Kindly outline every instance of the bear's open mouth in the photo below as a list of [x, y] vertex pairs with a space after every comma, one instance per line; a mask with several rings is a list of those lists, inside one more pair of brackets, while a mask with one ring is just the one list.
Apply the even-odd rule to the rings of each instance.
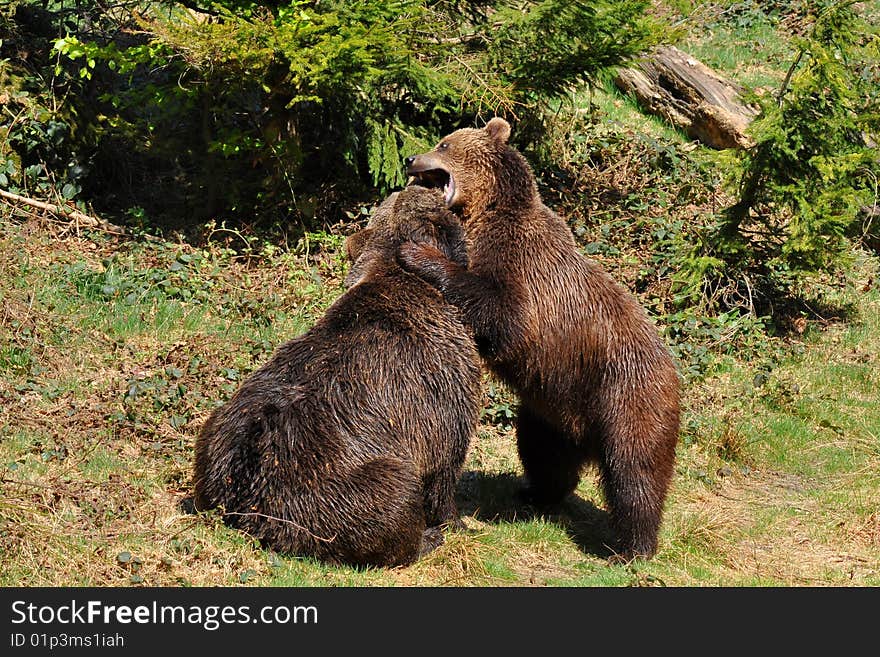
[[449, 172], [441, 168], [435, 168], [422, 171], [410, 172], [416, 179], [419, 184], [425, 187], [443, 189], [446, 205], [450, 206], [455, 194], [455, 185], [453, 177]]

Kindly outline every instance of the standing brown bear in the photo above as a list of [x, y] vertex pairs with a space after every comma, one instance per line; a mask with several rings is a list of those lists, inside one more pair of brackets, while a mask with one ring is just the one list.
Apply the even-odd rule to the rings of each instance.
[[211, 414], [196, 442], [194, 503], [198, 510], [219, 507], [228, 523], [250, 533], [275, 550], [338, 563], [385, 566], [406, 564], [443, 542], [441, 526], [460, 523], [454, 500], [455, 487], [478, 416], [480, 395], [479, 357], [470, 331], [436, 289], [398, 265], [394, 254], [404, 239], [428, 244], [463, 267], [466, 263], [460, 222], [446, 207], [439, 191], [414, 188], [393, 195], [379, 207], [369, 227], [347, 240], [347, 252], [355, 261], [347, 280], [350, 287], [307, 333], [282, 345], [266, 364], [253, 373], [226, 404]]
[[431, 244], [405, 243], [398, 252], [402, 265], [441, 289], [446, 299], [461, 309], [490, 368], [519, 393], [521, 404], [516, 425], [518, 450], [527, 479], [526, 499], [537, 504], [556, 504], [575, 489], [585, 463], [597, 462], [606, 499], [619, 539], [619, 552], [628, 559], [655, 555], [663, 507], [673, 471], [679, 424], [679, 378], [669, 352], [636, 299], [579, 250], [566, 223], [542, 203], [532, 171], [523, 156], [507, 144], [511, 126], [496, 116], [482, 129], [461, 129], [444, 138], [431, 152], [406, 158], [407, 173], [423, 186], [443, 188], [446, 204], [459, 214], [464, 224], [469, 267], [454, 261]]

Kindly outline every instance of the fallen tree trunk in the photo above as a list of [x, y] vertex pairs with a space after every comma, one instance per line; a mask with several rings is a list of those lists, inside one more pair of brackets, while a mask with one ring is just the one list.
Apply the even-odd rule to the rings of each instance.
[[745, 132], [748, 126], [758, 113], [758, 109], [742, 101], [743, 88], [721, 77], [711, 69], [673, 46], [663, 46], [657, 48], [634, 68], [619, 68], [615, 76], [615, 84], [624, 93], [632, 95], [647, 112], [661, 116], [691, 137], [713, 148], [746, 148], [754, 144]]

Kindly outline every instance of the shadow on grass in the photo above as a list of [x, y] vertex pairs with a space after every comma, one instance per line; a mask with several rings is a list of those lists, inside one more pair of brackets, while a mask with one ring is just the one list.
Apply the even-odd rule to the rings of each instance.
[[456, 493], [456, 501], [461, 515], [474, 518], [482, 522], [492, 524], [521, 522], [541, 518], [561, 526], [583, 553], [605, 559], [613, 555], [614, 534], [608, 513], [575, 494], [569, 495], [561, 504], [545, 507], [537, 507], [523, 502], [518, 494], [525, 481], [514, 473], [496, 473], [492, 474], [474, 471], [465, 471], [460, 478]]
[[[470, 517], [488, 524], [527, 522], [534, 519], [543, 519], [561, 526], [583, 553], [605, 559], [615, 555], [613, 550], [614, 534], [607, 512], [575, 494], [569, 495], [561, 504], [539, 508], [522, 501], [518, 493], [523, 485], [523, 479], [512, 472], [490, 474], [474, 471], [466, 471], [461, 475], [456, 492], [456, 502], [461, 516]], [[178, 501], [178, 509], [185, 514], [197, 514], [192, 496], [188, 496]]]

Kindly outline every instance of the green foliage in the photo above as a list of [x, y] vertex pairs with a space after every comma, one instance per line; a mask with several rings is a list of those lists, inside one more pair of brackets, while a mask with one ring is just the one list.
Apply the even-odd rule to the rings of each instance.
[[91, 300], [121, 302], [127, 305], [137, 305], [176, 299], [196, 304], [217, 303], [217, 299], [211, 297], [217, 274], [215, 264], [200, 254], [179, 253], [154, 267], [132, 270], [129, 265], [114, 257], [103, 260], [103, 270], [95, 271], [80, 263], [61, 267], [61, 275], [72, 282], [78, 294]]
[[481, 421], [486, 424], [492, 425], [504, 430], [509, 430], [513, 428], [518, 406], [514, 393], [506, 385], [490, 379], [486, 387], [487, 402], [481, 413]]
[[[521, 124], [516, 133], [523, 142], [539, 140], [549, 103], [658, 40], [660, 32], [644, 1], [558, 2], [441, 2], [420, 0], [242, 2], [231, 0], [179, 3], [125, 2], [120, 10], [108, 11], [100, 2], [83, 2], [70, 9], [60, 3], [17, 0], [7, 19], [23, 38], [40, 44], [38, 71], [28, 72], [37, 87], [42, 78], [40, 106], [45, 112], [41, 126], [51, 119], [65, 126], [63, 160], [77, 162], [79, 177], [59, 181], [73, 197], [84, 190], [99, 210], [125, 217], [135, 209], [141, 222], [180, 227], [201, 225], [209, 221], [266, 221], [308, 229], [337, 222], [356, 205], [404, 184], [403, 157], [428, 147], [442, 134], [499, 113]], [[58, 166], [26, 138], [26, 126], [11, 125], [12, 150], [30, 165], [44, 165], [44, 178]], [[36, 13], [49, 29], [36, 31], [29, 13]], [[17, 75], [26, 68], [15, 61]]]
[[665, 336], [686, 382], [700, 380], [719, 369], [725, 360], [718, 357], [767, 358], [772, 352], [772, 342], [768, 335], [765, 319], [746, 312], [732, 311], [715, 315], [706, 315], [689, 308], [668, 315], [664, 318]]
[[[73, 4], [62, 0], [46, 0], [41, 2], [26, 1], [7, 3], [0, 7], [0, 153], [0, 187], [15, 192], [63, 203], [73, 202], [82, 210], [86, 209], [83, 191], [88, 185], [91, 155], [86, 138], [94, 121], [94, 112], [88, 108], [93, 101], [90, 84], [98, 63], [96, 56], [98, 49], [90, 41], [117, 32], [128, 11], [146, 4], [135, 0], [124, 0], [116, 4], [115, 11], [108, 11], [104, 3], [94, 0], [85, 0]], [[81, 35], [82, 41], [74, 36], [66, 43], [56, 37], [65, 32]], [[77, 62], [77, 69], [63, 64]]]
[[762, 99], [763, 112], [752, 128], [757, 144], [745, 154], [738, 202], [726, 212], [709, 238], [709, 254], [740, 271], [754, 271], [784, 286], [807, 275], [839, 267], [843, 263], [849, 237], [858, 231], [859, 209], [875, 202], [880, 160], [871, 141], [880, 128], [880, 31], [857, 15], [853, 2], [812, 3], [818, 14], [807, 36], [796, 40], [800, 50], [777, 97]]
[[659, 36], [654, 22], [648, 19], [645, 13], [649, 3], [642, 1], [610, 2], [589, 2], [562, 0], [544, 0], [540, 2], [505, 4], [491, 18], [501, 26], [489, 42], [488, 51], [492, 68], [512, 84], [518, 101], [541, 100], [563, 97], [574, 87], [586, 81], [596, 83], [600, 72], [632, 57], [657, 42]]

